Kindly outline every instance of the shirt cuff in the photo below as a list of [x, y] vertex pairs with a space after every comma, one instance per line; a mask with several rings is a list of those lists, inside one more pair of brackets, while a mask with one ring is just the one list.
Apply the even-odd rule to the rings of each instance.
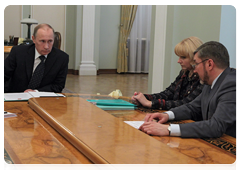
[[169, 120], [174, 120], [175, 116], [173, 112], [172, 111], [168, 111], [164, 113], [168, 114], [169, 118]]
[[171, 124], [171, 131], [170, 136], [181, 136], [181, 133], [179, 124]]

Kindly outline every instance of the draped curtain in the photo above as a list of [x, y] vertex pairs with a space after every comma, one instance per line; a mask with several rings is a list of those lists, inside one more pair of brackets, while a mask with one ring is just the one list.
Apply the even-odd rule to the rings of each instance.
[[135, 18], [129, 37], [128, 41], [127, 46], [129, 50], [128, 65], [128, 72], [133, 73], [148, 73], [149, 69], [149, 60], [150, 42], [151, 22], [152, 5], [139, 5], [136, 14]]
[[130, 33], [136, 13], [137, 9], [137, 5], [122, 5], [121, 8], [121, 21], [119, 39], [118, 56], [117, 71], [118, 73], [127, 72], [128, 70], [128, 62], [127, 58], [128, 54], [128, 51], [126, 46], [128, 37]]

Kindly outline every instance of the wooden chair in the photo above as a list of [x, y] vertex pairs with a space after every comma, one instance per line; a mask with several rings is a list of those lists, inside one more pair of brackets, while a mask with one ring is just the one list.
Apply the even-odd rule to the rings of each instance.
[[59, 49], [61, 48], [61, 34], [58, 32], [53, 33], [55, 34], [54, 41], [54, 42], [53, 46]]

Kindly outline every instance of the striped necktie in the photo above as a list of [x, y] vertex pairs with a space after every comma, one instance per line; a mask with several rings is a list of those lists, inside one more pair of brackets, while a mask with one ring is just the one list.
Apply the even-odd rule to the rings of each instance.
[[46, 56], [40, 56], [39, 59], [40, 57], [41, 61], [36, 68], [29, 83], [28, 88], [29, 89], [34, 89], [38, 88], [40, 84], [44, 73], [45, 65], [44, 61], [45, 57]]

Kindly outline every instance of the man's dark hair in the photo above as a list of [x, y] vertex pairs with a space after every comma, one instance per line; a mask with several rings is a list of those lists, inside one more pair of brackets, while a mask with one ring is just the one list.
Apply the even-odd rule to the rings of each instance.
[[228, 67], [229, 67], [229, 55], [227, 50], [225, 46], [222, 44], [218, 42], [214, 41], [210, 41], [205, 43], [198, 48], [197, 49], [194, 53], [194, 56], [197, 52], [198, 53], [198, 57], [202, 59], [202, 62], [205, 59], [212, 59], [218, 68], [224, 69]]
[[54, 29], [48, 24], [43, 23], [45, 24], [40, 24], [35, 27], [34, 29], [33, 36], [36, 37], [37, 32], [40, 28], [47, 27], [51, 29], [52, 29], [53, 33], [54, 36]]

